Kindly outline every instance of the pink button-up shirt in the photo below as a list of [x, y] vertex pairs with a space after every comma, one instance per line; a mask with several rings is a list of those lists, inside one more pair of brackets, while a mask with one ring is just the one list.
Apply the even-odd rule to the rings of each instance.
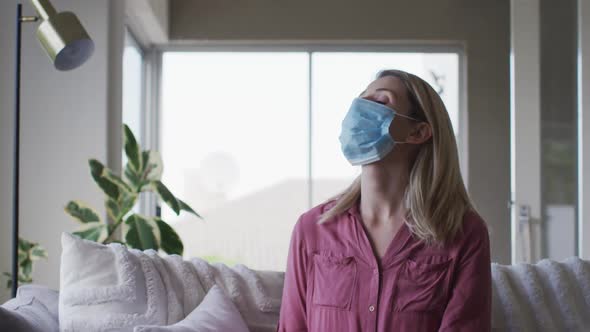
[[357, 205], [334, 220], [321, 224], [317, 224], [318, 217], [334, 204], [330, 202], [314, 208], [301, 216], [292, 233], [279, 321], [277, 331], [317, 331], [321, 332], [370, 331], [469, 331], [486, 332], [491, 330], [491, 279], [489, 237], [485, 223], [476, 213], [470, 212], [464, 216], [463, 230], [452, 243], [443, 248], [428, 247], [414, 237], [406, 225], [399, 229], [379, 264], [364, 229]]

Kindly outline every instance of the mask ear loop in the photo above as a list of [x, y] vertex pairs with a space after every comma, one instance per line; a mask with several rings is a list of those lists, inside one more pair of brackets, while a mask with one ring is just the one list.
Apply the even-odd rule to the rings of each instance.
[[[401, 114], [397, 112], [395, 112], [395, 116], [397, 117], [398, 116], [409, 119], [410, 120], [418, 122], [422, 122], [422, 120], [419, 120], [415, 118]], [[400, 144], [410, 144], [412, 143], [398, 141], [394, 140], [395, 144], [394, 147], [395, 149], [395, 145]], [[392, 138], [393, 140], [393, 137]]]
[[401, 114], [396, 112], [395, 115], [396, 116], [398, 116], [406, 118], [414, 121], [421, 122], [423, 121], [412, 117]]

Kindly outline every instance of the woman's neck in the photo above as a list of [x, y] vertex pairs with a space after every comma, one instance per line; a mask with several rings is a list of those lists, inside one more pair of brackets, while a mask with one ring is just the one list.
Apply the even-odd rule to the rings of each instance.
[[361, 191], [360, 208], [362, 217], [366, 224], [402, 223], [405, 215], [404, 196], [409, 179], [409, 171], [407, 167], [401, 163], [385, 165], [383, 162], [369, 165], [363, 167], [361, 175]]

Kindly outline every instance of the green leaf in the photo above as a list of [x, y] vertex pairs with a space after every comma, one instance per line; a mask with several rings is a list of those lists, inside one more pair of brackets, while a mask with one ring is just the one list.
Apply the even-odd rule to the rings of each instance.
[[25, 261], [28, 257], [28, 251], [23, 251], [19, 249], [18, 254], [18, 264], [20, 264]]
[[100, 218], [98, 214], [95, 210], [90, 207], [79, 201], [70, 201], [66, 206], [64, 210], [68, 214], [81, 223], [96, 222], [100, 222]]
[[32, 283], [32, 276], [30, 272], [28, 275], [26, 275], [22, 273], [20, 274], [19, 275], [19, 284], [28, 284]]
[[32, 249], [31, 254], [31, 258], [32, 260], [36, 260], [44, 258], [48, 258], [48, 256], [47, 252], [44, 248], [40, 246], [36, 246], [36, 247]]
[[19, 244], [18, 242], [19, 251], [27, 252], [36, 245], [36, 243], [28, 241], [22, 238], [19, 238]]
[[94, 180], [107, 196], [117, 200], [119, 196], [119, 187], [112, 180], [108, 179], [105, 174], [111, 171], [106, 169], [102, 163], [95, 159], [90, 159], [89, 163], [91, 170], [91, 174]]
[[21, 272], [26, 279], [29, 279], [32, 272], [32, 267], [33, 263], [31, 259], [26, 259], [19, 267]]
[[[47, 258], [47, 252], [37, 243], [23, 239], [24, 238], [19, 238], [18, 249], [18, 262], [19, 272], [18, 279], [20, 283], [32, 283], [32, 276], [33, 262], [37, 260]], [[12, 282], [11, 275], [6, 273], [3, 274], [11, 278], [7, 281], [7, 285], [10, 286]]]
[[119, 190], [116, 184], [111, 181], [105, 177], [100, 177], [96, 182], [106, 195], [111, 198], [118, 199], [119, 195]]
[[201, 215], [200, 215], [191, 208], [188, 204], [183, 201], [179, 199], [177, 199], [177, 200], [179, 204], [180, 210], [185, 211], [186, 211], [193, 214], [198, 217], [198, 218], [203, 219]]
[[153, 226], [149, 223], [147, 219], [141, 216], [136, 214], [132, 214], [127, 218], [125, 222], [129, 227], [125, 237], [127, 244], [134, 248], [142, 250], [150, 249], [159, 250], [158, 245], [156, 237], [154, 234]]
[[161, 246], [162, 250], [169, 254], [176, 254], [182, 256], [183, 252], [183, 243], [179, 236], [172, 227], [160, 218], [154, 218], [155, 222], [156, 222], [161, 234]]
[[142, 153], [142, 162], [143, 160], [142, 168], [142, 172], [144, 172], [146, 170], [147, 166], [149, 163], [149, 150], [143, 150]]
[[128, 161], [134, 171], [138, 173], [142, 170], [142, 157], [140, 153], [140, 149], [135, 137], [130, 129], [127, 125], [124, 125], [124, 147], [126, 155], [127, 155]]
[[107, 168], [105, 168], [103, 172], [103, 176], [107, 178], [110, 182], [114, 183], [120, 190], [131, 193], [133, 190], [126, 182]]
[[97, 178], [101, 177], [104, 169], [104, 165], [99, 161], [95, 159], [91, 159], [89, 160], [89, 164], [90, 168], [92, 177], [96, 180]]
[[180, 212], [180, 208], [179, 203], [172, 193], [169, 190], [161, 181], [155, 181], [151, 183], [153, 185], [155, 190], [163, 201], [178, 215]]
[[12, 274], [10, 273], [4, 272], [3, 275], [7, 277], [7, 279], [6, 288], [10, 289], [12, 286]]
[[89, 223], [84, 224], [82, 228], [72, 234], [79, 236], [84, 239], [96, 242], [102, 242], [107, 236], [107, 228], [105, 223], [99, 222], [95, 222]]
[[134, 189], [134, 191], [138, 192], [142, 189], [140, 187], [142, 182], [141, 177], [141, 175], [136, 173], [131, 167], [129, 163], [127, 163], [127, 164], [124, 171], [124, 177], [131, 185]]
[[126, 215], [134, 206], [136, 202], [137, 198], [137, 195], [132, 195], [130, 196], [125, 196], [120, 199], [120, 205], [121, 209], [122, 217]]
[[132, 209], [135, 204], [137, 197], [134, 193], [129, 193], [125, 192], [118, 200], [114, 200], [109, 198], [106, 203], [107, 212], [109, 217], [116, 221], [120, 220], [122, 218]]
[[119, 203], [111, 198], [108, 198], [105, 204], [107, 211], [107, 213], [111, 219], [115, 221], [119, 220], [119, 219], [121, 215], [121, 208], [119, 205]]
[[162, 175], [163, 171], [163, 162], [160, 153], [156, 151], [149, 151], [147, 150], [142, 152], [144, 164], [142, 175], [142, 179], [148, 182], [161, 180]]

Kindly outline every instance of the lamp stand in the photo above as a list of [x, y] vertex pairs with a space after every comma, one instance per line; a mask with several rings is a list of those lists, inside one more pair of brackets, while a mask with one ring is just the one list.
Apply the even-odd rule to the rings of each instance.
[[[51, 59], [56, 69], [64, 71], [76, 68], [83, 64], [92, 54], [94, 50], [94, 43], [76, 16], [71, 12], [64, 12], [58, 13], [52, 5], [49, 0], [31, 0], [36, 12], [41, 16], [42, 21], [37, 30], [37, 38]], [[13, 170], [14, 174], [13, 183], [13, 216], [12, 239], [12, 293], [12, 297], [16, 296], [18, 286], [19, 266], [19, 259], [18, 255], [19, 245], [19, 192], [20, 162], [20, 96], [21, 74], [21, 54], [22, 22], [35, 22], [39, 20], [39, 16], [22, 16], [22, 4], [18, 3], [16, 14], [16, 25], [15, 44], [16, 48], [15, 65], [14, 141], [14, 147]]]
[[12, 284], [11, 295], [15, 298], [18, 285], [18, 253], [19, 231], [19, 181], [20, 169], [19, 171], [20, 157], [20, 87], [21, 65], [21, 32], [22, 24], [21, 20], [22, 14], [22, 4], [17, 4], [16, 23], [16, 38], [15, 79], [14, 112], [14, 145], [13, 168], [14, 177], [13, 178], [13, 210], [12, 255]]
[[15, 38], [16, 46], [15, 69], [14, 122], [14, 145], [13, 168], [14, 175], [13, 180], [13, 216], [12, 239], [12, 282], [11, 295], [15, 298], [18, 285], [19, 264], [18, 259], [19, 235], [19, 197], [20, 157], [20, 93], [21, 71], [21, 54], [22, 22], [34, 22], [39, 19], [35, 16], [22, 16], [22, 4], [17, 4], [16, 19], [16, 33]]

